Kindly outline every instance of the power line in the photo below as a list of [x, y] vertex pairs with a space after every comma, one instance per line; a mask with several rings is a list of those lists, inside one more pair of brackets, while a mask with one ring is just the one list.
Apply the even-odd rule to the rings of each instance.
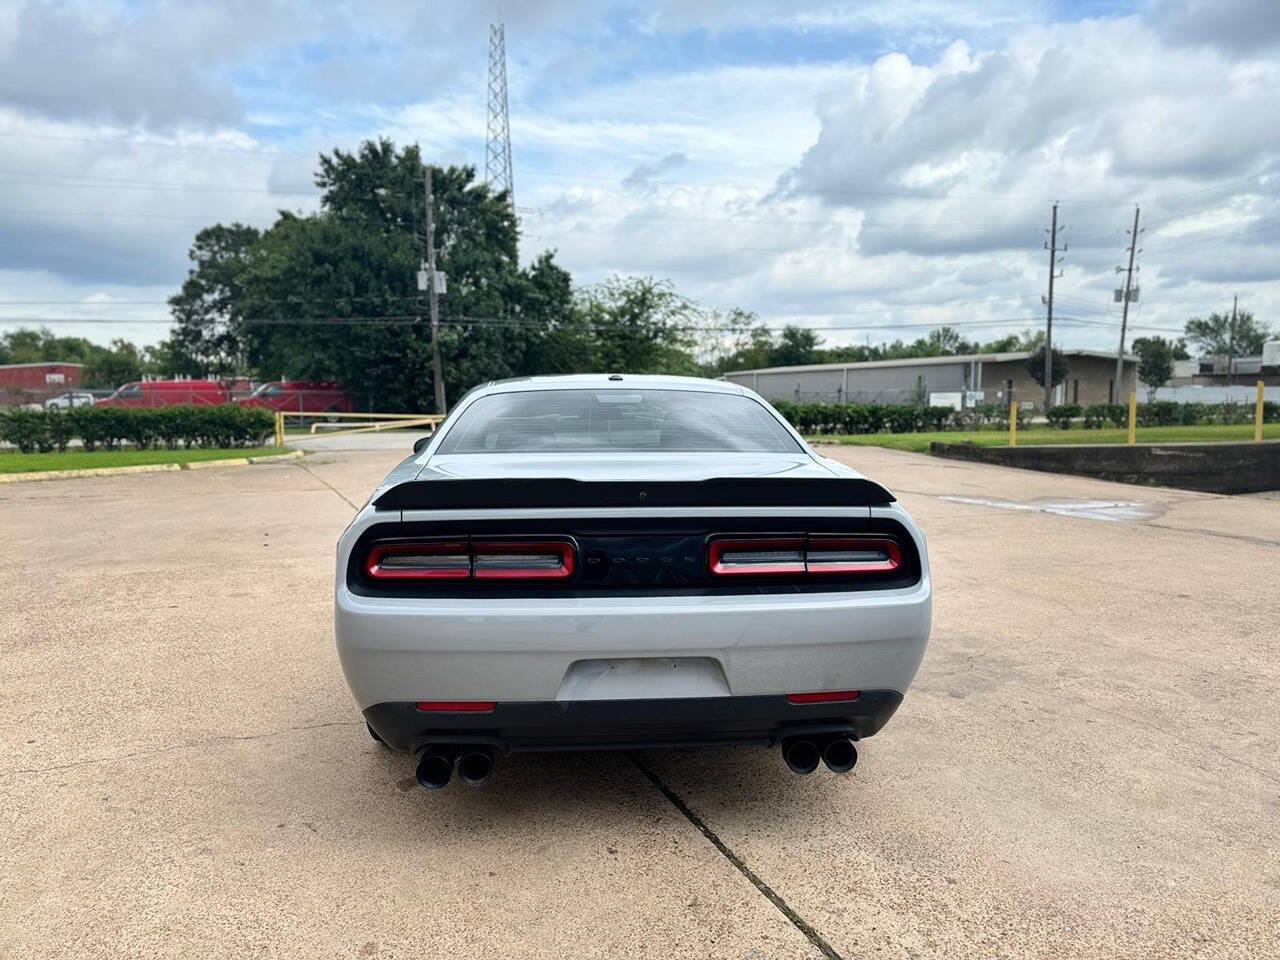
[[[977, 320], [901, 322], [870, 324], [800, 324], [793, 322], [778, 324], [752, 324], [746, 331], [761, 325], [772, 332], [780, 332], [788, 326], [799, 326], [816, 331], [860, 331], [951, 328], [966, 329], [1036, 323], [1038, 316], [1020, 316]], [[335, 326], [393, 324], [410, 325], [423, 322], [419, 314], [342, 317], [256, 317], [236, 318], [236, 323], [265, 326]], [[125, 325], [132, 324], [172, 324], [174, 317], [0, 317], [0, 323]], [[516, 317], [459, 315], [441, 317], [441, 324], [452, 326], [500, 326], [531, 329], [561, 329], [558, 323]], [[743, 326], [689, 323], [667, 325], [669, 329], [712, 332], [743, 332]], [[1060, 315], [1056, 319], [1062, 323], [1110, 329], [1115, 329], [1112, 322]], [[603, 331], [634, 329], [629, 324], [594, 323], [585, 325], [584, 330]], [[1130, 328], [1175, 333], [1183, 332], [1166, 327], [1132, 324]]]

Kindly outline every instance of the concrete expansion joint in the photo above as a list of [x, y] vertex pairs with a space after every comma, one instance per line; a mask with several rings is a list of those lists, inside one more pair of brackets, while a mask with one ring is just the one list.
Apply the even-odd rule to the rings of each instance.
[[298, 466], [310, 475], [317, 481], [330, 490], [352, 509], [357, 511], [361, 508], [345, 496], [342, 492], [319, 476], [305, 464], [299, 462]]
[[790, 923], [828, 960], [845, 960], [825, 938], [744, 862], [664, 781], [660, 777], [641, 762], [634, 752], [628, 752], [627, 757], [632, 763], [666, 798], [717, 850], [734, 868], [779, 910]]
[[268, 739], [290, 733], [311, 731], [333, 727], [352, 726], [362, 721], [345, 720], [289, 727], [264, 733], [243, 735], [225, 735], [181, 743], [149, 751], [137, 751], [125, 754], [94, 758], [33, 768], [23, 768], [6, 772], [0, 775], [6, 778], [27, 774], [36, 774], [104, 763], [135, 759], [148, 759], [177, 751], [201, 748], [227, 742], [242, 742]]

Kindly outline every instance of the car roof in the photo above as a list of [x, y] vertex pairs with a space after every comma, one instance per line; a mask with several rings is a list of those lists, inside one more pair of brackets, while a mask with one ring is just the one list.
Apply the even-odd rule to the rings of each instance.
[[478, 394], [500, 393], [560, 389], [650, 389], [681, 390], [741, 395], [749, 393], [747, 389], [731, 382], [692, 377], [655, 375], [613, 374], [600, 373], [512, 378], [490, 382], [476, 389]]

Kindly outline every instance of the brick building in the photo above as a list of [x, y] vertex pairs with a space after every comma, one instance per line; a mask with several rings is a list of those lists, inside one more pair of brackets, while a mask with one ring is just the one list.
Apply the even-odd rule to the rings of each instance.
[[41, 403], [46, 399], [75, 388], [80, 382], [83, 365], [78, 363], [56, 362], [27, 363], [0, 365], [0, 405], [10, 405], [30, 403]]

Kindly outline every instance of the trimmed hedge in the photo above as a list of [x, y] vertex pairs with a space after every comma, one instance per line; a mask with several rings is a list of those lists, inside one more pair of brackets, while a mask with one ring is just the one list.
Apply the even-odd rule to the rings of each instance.
[[274, 430], [274, 414], [267, 409], [224, 404], [215, 406], [178, 405], [156, 408], [138, 408], [98, 406], [42, 411], [13, 408], [0, 411], [0, 440], [13, 444], [22, 452], [65, 450], [72, 439], [79, 439], [88, 452], [97, 448], [116, 449], [125, 445], [146, 449], [154, 446], [175, 449], [180, 446], [222, 448], [260, 445]]
[[772, 405], [800, 432], [806, 434], [836, 433], [857, 434], [885, 432], [898, 433], [945, 430], [950, 425], [955, 411], [948, 407], [933, 407], [916, 405], [799, 403], [788, 401], [777, 401]]
[[1065, 430], [1070, 428], [1074, 419], [1081, 417], [1083, 410], [1079, 404], [1060, 404], [1047, 409], [1046, 418], [1051, 426]]
[[[800, 433], [807, 435], [932, 432], [951, 430], [974, 430], [988, 425], [1007, 430], [1009, 409], [1007, 403], [983, 404], [957, 411], [951, 408], [908, 405], [799, 403], [779, 400], [772, 404]], [[1251, 423], [1254, 415], [1254, 404], [1215, 404], [1159, 402], [1137, 405], [1138, 426], [1209, 425]], [[1124, 404], [1097, 404], [1084, 407], [1074, 404], [1062, 404], [1049, 409], [1047, 417], [1049, 424], [1060, 429], [1069, 429], [1078, 420], [1086, 430], [1108, 426], [1122, 428], [1128, 424], [1128, 407]], [[1280, 422], [1280, 403], [1268, 401], [1264, 403], [1264, 423]], [[1020, 427], [1029, 421], [1030, 414], [1019, 409], [1018, 418]]]

